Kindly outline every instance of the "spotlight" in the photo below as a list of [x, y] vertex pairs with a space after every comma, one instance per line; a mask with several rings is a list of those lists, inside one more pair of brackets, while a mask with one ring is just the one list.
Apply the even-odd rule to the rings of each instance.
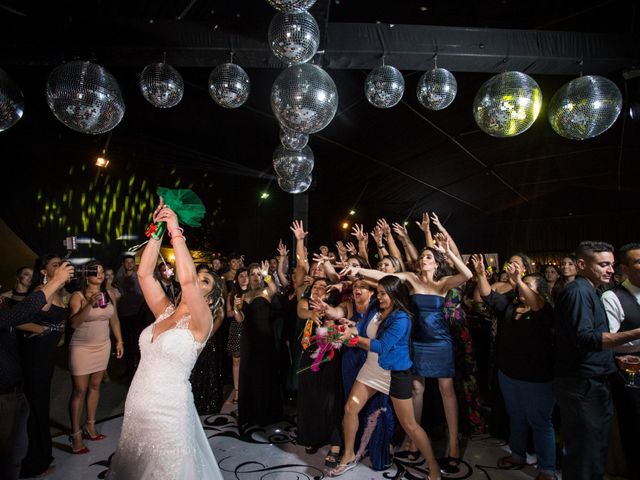
[[265, 199], [269, 198], [270, 194], [267, 192], [262, 192], [260, 196], [261, 199]]
[[108, 166], [109, 162], [110, 161], [106, 158], [101, 156], [96, 159], [96, 166], [100, 168], [105, 168]]
[[349, 222], [346, 222], [346, 221], [342, 223], [342, 228], [343, 230], [347, 230], [349, 227]]
[[356, 211], [354, 210], [350, 210], [349, 215], [352, 216], [356, 214]]
[[629, 108], [629, 115], [632, 120], [636, 121], [640, 119], [640, 102], [635, 101], [630, 103]]

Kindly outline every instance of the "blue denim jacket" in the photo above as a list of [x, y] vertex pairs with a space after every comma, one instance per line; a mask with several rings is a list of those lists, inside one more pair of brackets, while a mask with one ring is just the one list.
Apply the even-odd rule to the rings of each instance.
[[[411, 320], [407, 313], [400, 310], [396, 310], [387, 317], [384, 330], [380, 333], [377, 338], [370, 339], [370, 350], [378, 355], [378, 362], [381, 368], [385, 370], [408, 370], [412, 365], [410, 358], [409, 346], [411, 329]], [[378, 306], [376, 301], [369, 309], [364, 320], [358, 324], [358, 331], [360, 336], [366, 337], [366, 331], [369, 323], [378, 311]]]

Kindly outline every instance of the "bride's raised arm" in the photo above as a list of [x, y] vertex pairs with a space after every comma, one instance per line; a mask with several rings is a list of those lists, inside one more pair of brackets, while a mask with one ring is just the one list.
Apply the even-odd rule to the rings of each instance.
[[182, 230], [179, 226], [176, 213], [167, 206], [163, 207], [156, 217], [156, 221], [165, 221], [174, 251], [175, 263], [182, 294], [182, 299], [188, 307], [195, 333], [203, 342], [209, 333], [212, 325], [212, 314], [199, 285], [197, 273]]
[[[141, 260], [137, 272], [137, 276], [146, 302], [153, 314], [156, 318], [165, 311], [170, 302], [160, 284], [153, 276], [161, 244], [161, 238], [156, 240], [150, 237], [148, 242], [142, 253]], [[163, 207], [162, 197], [160, 203], [154, 212], [154, 221]]]

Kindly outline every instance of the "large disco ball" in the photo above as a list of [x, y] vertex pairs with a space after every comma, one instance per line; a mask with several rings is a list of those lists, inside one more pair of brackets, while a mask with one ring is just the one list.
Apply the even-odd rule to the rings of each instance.
[[146, 66], [141, 73], [140, 82], [140, 90], [145, 99], [154, 106], [160, 108], [170, 108], [175, 106], [181, 101], [184, 91], [184, 83], [180, 74], [175, 68], [168, 64], [164, 63], [153, 63]]
[[313, 153], [308, 146], [299, 151], [290, 150], [281, 145], [275, 149], [273, 156], [273, 167], [278, 176], [288, 179], [296, 179], [298, 180], [306, 178], [312, 172], [314, 165], [314, 158]]
[[504, 72], [493, 77], [481, 86], [475, 97], [473, 105], [473, 115], [478, 126], [487, 134], [497, 137], [510, 137], [518, 135], [527, 130], [534, 122], [538, 116], [542, 102], [542, 93], [537, 83], [529, 76], [520, 72]]
[[457, 82], [453, 74], [448, 70], [441, 68], [436, 68], [424, 73], [421, 77], [418, 83], [416, 92], [419, 102], [426, 108], [430, 110], [441, 110], [449, 106], [455, 99], [457, 92]]
[[279, 11], [286, 12], [294, 12], [305, 11], [309, 9], [317, 0], [267, 0], [271, 6]]
[[307, 64], [303, 64], [290, 67], [280, 73], [274, 82], [271, 92], [271, 106], [274, 114], [282, 126], [294, 131], [302, 133], [315, 133], [326, 127], [334, 117], [338, 106], [338, 95], [336, 86], [331, 77], [323, 70], [315, 65]]
[[283, 146], [287, 149], [297, 151], [303, 149], [307, 145], [309, 138], [308, 134], [304, 133], [295, 132], [286, 128], [281, 128], [280, 133], [280, 140]]
[[616, 120], [621, 112], [623, 99], [620, 90], [612, 81], [600, 76], [591, 75], [577, 78], [562, 86], [553, 96], [548, 108], [548, 119], [555, 132], [566, 138], [577, 140], [589, 139], [599, 135], [609, 129]]
[[101, 66], [87, 61], [72, 61], [55, 68], [49, 76], [46, 85], [46, 96], [49, 107], [58, 120], [68, 127], [81, 133], [100, 134], [110, 131], [119, 124], [125, 114], [125, 106], [122, 94], [117, 81], [108, 71]]
[[308, 176], [302, 179], [289, 178], [283, 177], [278, 176], [278, 184], [282, 190], [288, 193], [294, 194], [303, 193], [308, 189], [312, 182], [312, 176], [310, 173]]
[[402, 98], [404, 91], [405, 84], [404, 79], [400, 71], [393, 66], [383, 65], [371, 71], [366, 78], [365, 83], [365, 94], [368, 101], [374, 106], [378, 108], [390, 108], [397, 104]]
[[4, 131], [16, 124], [22, 117], [24, 110], [24, 96], [19, 88], [9, 77], [4, 70], [0, 69], [0, 132]]
[[268, 34], [268, 38], [271, 50], [276, 57], [283, 62], [289, 65], [294, 65], [307, 62], [316, 54], [320, 40], [320, 32], [319, 27], [313, 16], [304, 10], [300, 12], [289, 13], [279, 12], [274, 16], [269, 26]]
[[250, 92], [250, 80], [248, 74], [238, 65], [231, 63], [225, 63], [214, 68], [209, 76], [208, 85], [209, 92], [214, 101], [219, 105], [225, 108], [237, 108], [244, 104], [248, 97]]

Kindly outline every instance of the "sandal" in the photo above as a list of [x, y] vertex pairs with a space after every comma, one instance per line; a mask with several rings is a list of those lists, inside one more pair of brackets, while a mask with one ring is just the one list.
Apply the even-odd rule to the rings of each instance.
[[[325, 457], [325, 466], [330, 467], [328, 468], [333, 468], [337, 467], [341, 457], [342, 452], [342, 448], [335, 446], [331, 446], [329, 451]], [[339, 448], [336, 452], [334, 448]]]
[[339, 476], [355, 468], [358, 464], [358, 459], [354, 458], [353, 460], [345, 464], [341, 463], [336, 466], [335, 468], [331, 469], [328, 473], [330, 477], [334, 477]]
[[437, 459], [438, 463], [440, 467], [441, 472], [447, 474], [454, 474], [460, 472], [459, 466], [462, 460], [462, 457], [451, 457], [447, 456]]
[[416, 462], [421, 459], [422, 455], [420, 451], [418, 450], [414, 451], [406, 450], [407, 451], [402, 451], [395, 453], [395, 457], [401, 459], [405, 459], [410, 462]]
[[512, 455], [508, 455], [499, 459], [497, 463], [497, 468], [505, 470], [512, 470], [519, 469], [523, 468], [526, 464], [526, 462], [518, 461]]

